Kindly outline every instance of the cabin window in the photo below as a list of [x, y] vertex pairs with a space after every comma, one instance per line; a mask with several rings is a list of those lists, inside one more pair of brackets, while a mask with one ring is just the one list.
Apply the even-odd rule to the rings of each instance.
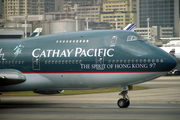
[[144, 59], [143, 62], [146, 63], [146, 59]]
[[61, 60], [60, 61], [59, 59], [58, 64], [61, 64]]
[[156, 62], [154, 61], [156, 60], [152, 59], [152, 63]]
[[131, 35], [127, 37], [127, 41], [131, 41], [140, 40], [144, 40], [142, 41], [146, 40], [144, 38], [140, 36], [135, 36]]
[[88, 40], [83, 39], [85, 40], [80, 39], [82, 40], [56, 40], [56, 43], [68, 43], [66, 44], [71, 43], [88, 43], [90, 41]]
[[78, 60], [76, 60], [76, 64], [78, 64]]
[[161, 59], [160, 62], [163, 63], [163, 59]]
[[82, 60], [79, 60], [79, 64], [83, 63], [82, 62]]
[[136, 59], [136, 63], [138, 63], [138, 59]]
[[69, 64], [71, 64], [71, 60], [69, 60]]
[[112, 60], [113, 65], [115, 62], [115, 60]]
[[156, 59], [156, 63], [159, 63], [159, 59]]
[[14, 61], [16, 62], [12, 61], [0, 61], [0, 66], [1, 64], [4, 65], [12, 65], [16, 64], [17, 65], [24, 64], [24, 61]]
[[142, 63], [142, 59], [140, 59], [139, 62]]
[[116, 60], [117, 65], [119, 62], [119, 60]]
[[130, 60], [128, 60], [128, 63], [130, 63]]
[[132, 60], [132, 63], [134, 63], [134, 60]]
[[123, 60], [120, 60], [120, 63], [123, 63]]
[[113, 36], [111, 40], [110, 47], [114, 47], [116, 44], [117, 40], [117, 36]]
[[72, 64], [75, 64], [75, 60], [72, 60]]

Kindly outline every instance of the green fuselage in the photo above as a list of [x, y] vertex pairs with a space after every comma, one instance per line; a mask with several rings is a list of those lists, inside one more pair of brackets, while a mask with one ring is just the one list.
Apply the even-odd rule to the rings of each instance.
[[[20, 72], [21, 74], [25, 76], [26, 81], [24, 83], [8, 86], [4, 86], [0, 88], [0, 91], [17, 90], [26, 90], [49, 89], [79, 89], [83, 88], [84, 89], [104, 87], [112, 87], [117, 86], [130, 85], [142, 82], [147, 81], [160, 76], [171, 70], [175, 67], [176, 63], [175, 59], [167, 53], [158, 48], [144, 40], [136, 33], [127, 31], [111, 30], [102, 30], [98, 31], [89, 31], [75, 32], [56, 34], [49, 35], [25, 39], [23, 40], [12, 40], [0, 41], [0, 77], [4, 76], [3, 75], [2, 71], [7, 71], [7, 77], [10, 73], [8, 73], [9, 70], [13, 71], [13, 75], [16, 75], [16, 71]], [[107, 81], [111, 78], [111, 82]], [[154, 77], [150, 74], [153, 73]], [[48, 81], [46, 85], [46, 80]], [[26, 89], [22, 86], [24, 85]], [[148, 79], [144, 78], [148, 77]]]

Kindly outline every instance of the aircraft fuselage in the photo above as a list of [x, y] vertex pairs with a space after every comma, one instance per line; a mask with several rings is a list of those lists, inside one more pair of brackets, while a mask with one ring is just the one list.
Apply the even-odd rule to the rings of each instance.
[[[12, 74], [15, 76], [17, 72], [26, 77], [24, 82], [10, 85], [1, 84], [0, 91], [28, 91], [49, 90], [53, 89], [57, 90], [76, 89], [90, 89], [112, 87], [131, 85], [151, 80], [165, 74], [169, 71], [174, 68], [176, 63], [175, 59], [165, 52], [143, 40], [140, 39], [137, 33], [126, 31], [117, 31], [104, 30], [102, 31], [88, 31], [64, 33], [60, 34], [55, 34], [20, 40], [12, 40], [0, 41], [0, 77], [3, 77], [3, 72], [9, 73], [7, 76]], [[134, 40], [133, 35], [138, 38]], [[8, 71], [14, 72], [11, 74]], [[21, 75], [22, 79], [24, 79]]]

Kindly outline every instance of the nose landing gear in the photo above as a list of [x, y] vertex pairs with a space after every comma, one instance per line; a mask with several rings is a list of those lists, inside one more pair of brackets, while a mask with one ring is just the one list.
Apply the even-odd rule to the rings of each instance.
[[121, 108], [127, 108], [130, 104], [129, 98], [127, 94], [128, 92], [128, 86], [127, 86], [123, 88], [122, 87], [122, 92], [118, 95], [122, 95], [124, 97], [122, 98], [117, 101], [117, 105]]

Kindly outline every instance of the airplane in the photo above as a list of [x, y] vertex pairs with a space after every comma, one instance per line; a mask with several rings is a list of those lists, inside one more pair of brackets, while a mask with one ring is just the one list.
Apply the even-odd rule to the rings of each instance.
[[[180, 40], [171, 40], [173, 41], [169, 41], [167, 44], [163, 44], [164, 47], [175, 47], [180, 46]], [[161, 39], [162, 39], [162, 38], [161, 37]]]
[[134, 31], [134, 30], [136, 26], [136, 24], [132, 23], [134, 24], [129, 24], [122, 30]]
[[117, 101], [117, 105], [121, 108], [126, 108], [130, 105], [130, 101], [128, 95], [129, 86], [140, 83], [152, 80], [165, 74], [173, 69], [176, 65], [176, 60], [169, 54], [157, 47], [149, 43], [138, 34], [132, 31], [120, 30], [95, 30], [91, 31], [86, 31], [70, 32], [46, 35], [18, 40], [0, 40], [0, 92], [17, 91], [32, 91], [41, 94], [57, 94], [63, 92], [63, 90], [78, 90], [93, 89], [106, 88], [121, 87], [121, 93], [122, 97]]
[[41, 35], [42, 29], [43, 28], [36, 28], [30, 36], [31, 37], [36, 37]]

